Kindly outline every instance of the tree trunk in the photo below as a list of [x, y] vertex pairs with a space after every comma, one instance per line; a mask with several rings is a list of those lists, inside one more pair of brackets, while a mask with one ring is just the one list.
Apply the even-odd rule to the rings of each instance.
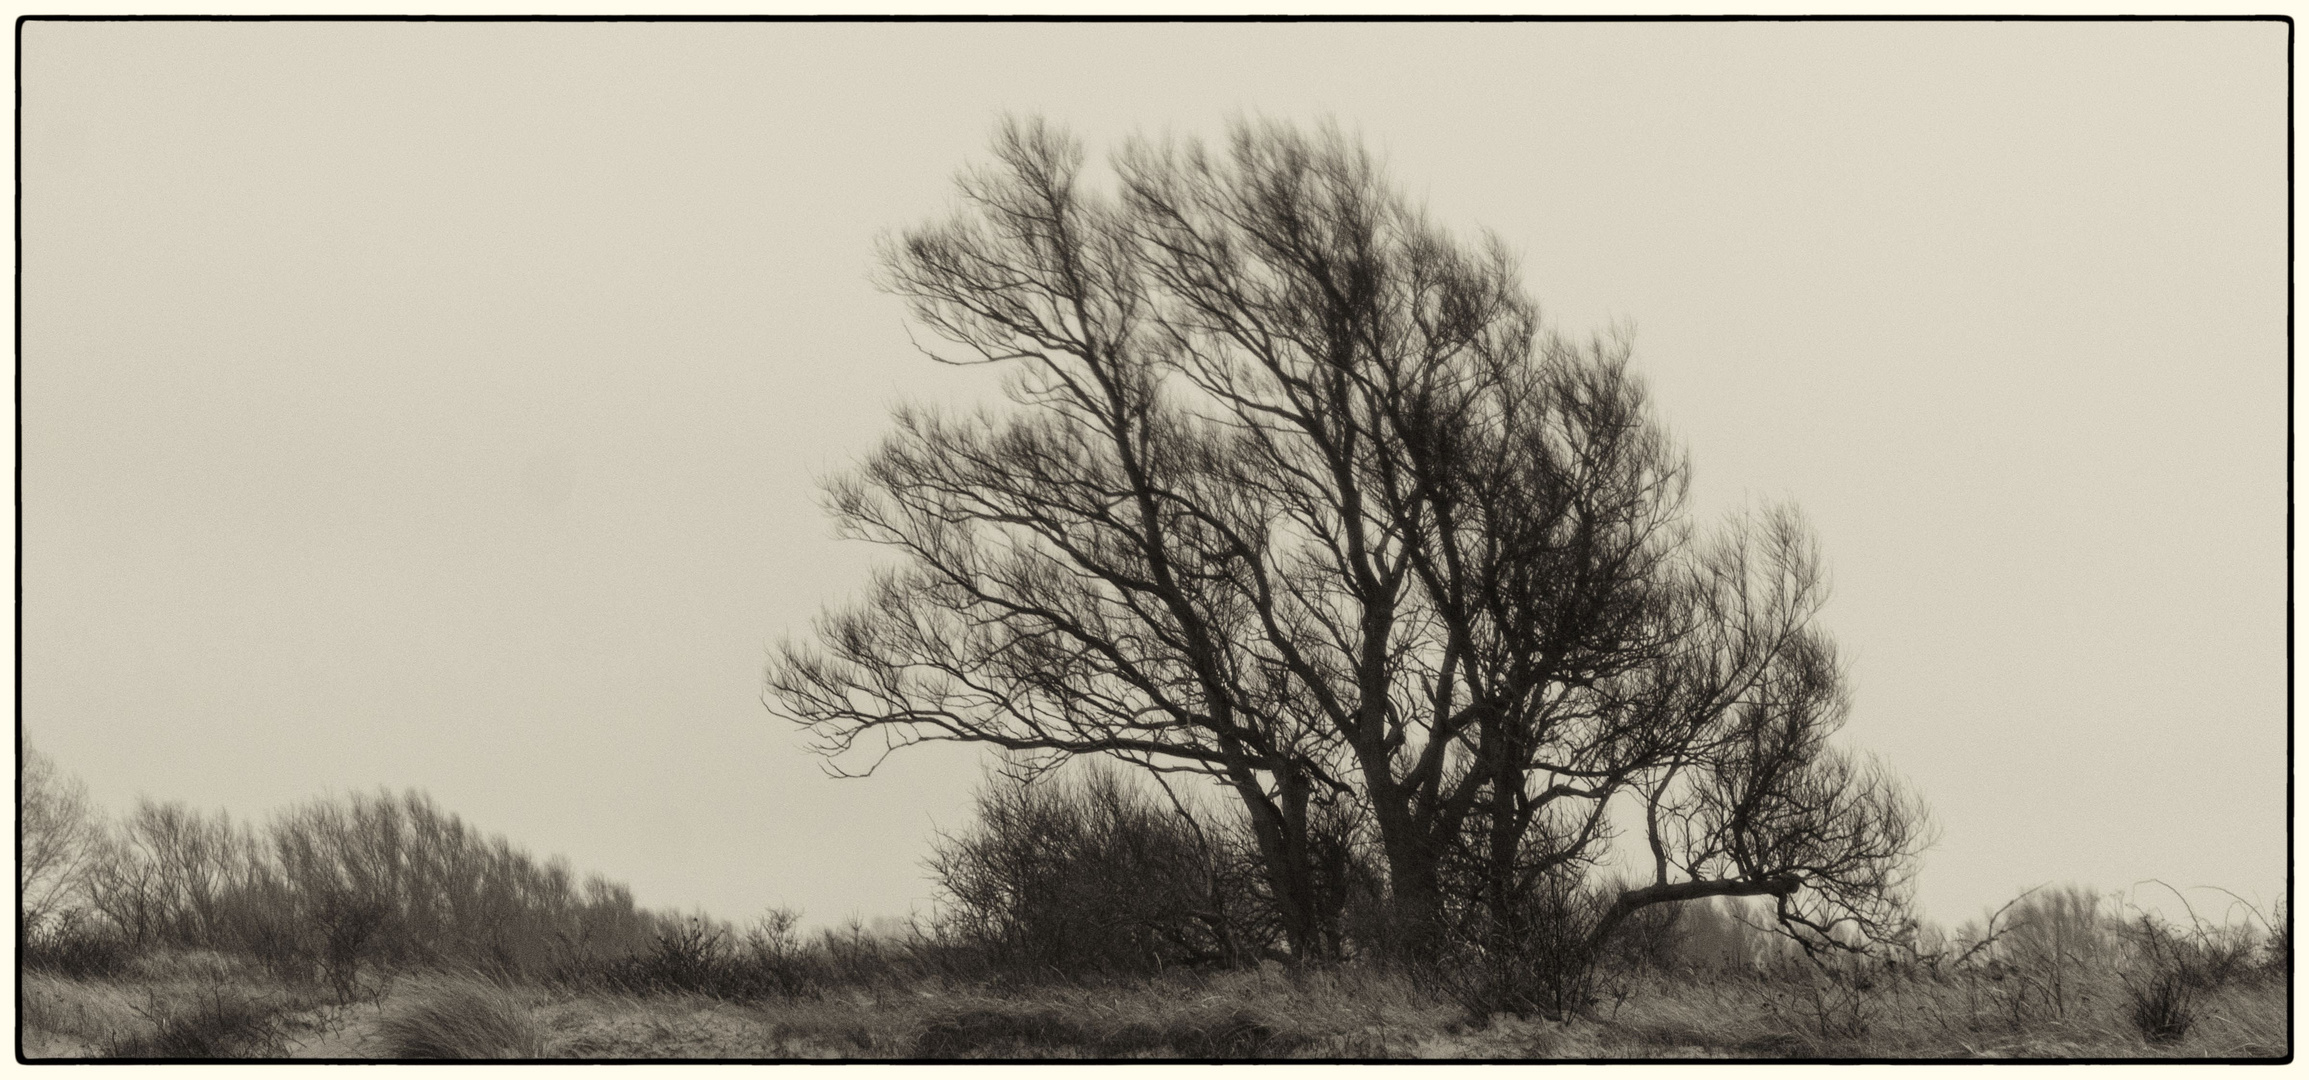
[[1492, 709], [1483, 724], [1483, 751], [1492, 758], [1491, 796], [1488, 818], [1486, 901], [1488, 906], [1490, 947], [1504, 951], [1521, 929], [1527, 906], [1517, 890], [1517, 867], [1523, 833], [1516, 803], [1523, 793], [1524, 773], [1515, 766], [1514, 748], [1507, 738], [1506, 718]]
[[1387, 951], [1395, 960], [1417, 960], [1433, 957], [1443, 938], [1443, 917], [1439, 861], [1441, 848], [1419, 825], [1403, 788], [1395, 782], [1383, 751], [1363, 756], [1366, 789], [1378, 826], [1387, 863], [1390, 896]]
[[1277, 778], [1283, 805], [1279, 807], [1261, 788], [1254, 775], [1247, 772], [1234, 781], [1238, 792], [1244, 800], [1290, 954], [1296, 962], [1314, 958], [1320, 950], [1309, 860], [1311, 852], [1306, 833], [1304, 781], [1285, 776]]

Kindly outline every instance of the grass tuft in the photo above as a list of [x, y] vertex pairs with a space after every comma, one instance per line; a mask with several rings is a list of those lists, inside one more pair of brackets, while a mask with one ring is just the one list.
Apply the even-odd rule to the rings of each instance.
[[2159, 972], [2144, 982], [2127, 985], [2127, 1017], [2148, 1042], [2165, 1045], [2181, 1042], [2196, 1021], [2196, 989], [2180, 974], [2173, 972]]
[[544, 1032], [524, 1004], [504, 988], [466, 980], [443, 980], [411, 986], [406, 1002], [383, 1016], [378, 1028], [385, 1056], [402, 1059], [439, 1059], [462, 1060], [539, 1058], [544, 1055]]

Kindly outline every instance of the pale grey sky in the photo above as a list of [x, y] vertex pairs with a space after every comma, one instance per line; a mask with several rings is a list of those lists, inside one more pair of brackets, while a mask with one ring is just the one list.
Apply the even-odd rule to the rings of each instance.
[[902, 754], [871, 780], [831, 781], [757, 698], [765, 647], [852, 592], [876, 553], [832, 540], [812, 483], [870, 448], [896, 399], [977, 395], [991, 375], [940, 370], [910, 349], [899, 304], [866, 283], [875, 236], [937, 215], [1003, 109], [1048, 115], [1103, 148], [1134, 132], [1215, 133], [1232, 113], [1338, 119], [1387, 155], [1402, 183], [1446, 223], [1493, 229], [1523, 255], [1530, 289], [1565, 331], [1629, 320], [1662, 416], [1692, 452], [1702, 513], [1778, 498], [1800, 504], [1820, 535], [1837, 587], [1826, 617], [1848, 657], [1857, 708], [1844, 739], [1894, 765], [1931, 801], [1943, 834], [1919, 881], [1926, 913], [1954, 922], [2040, 882], [2216, 884], [2267, 901], [2283, 888], [2286, 851], [2286, 26], [2276, 23], [1085, 25], [30, 24], [22, 38], [23, 730], [114, 808], [142, 793], [256, 816], [329, 790], [421, 787], [477, 825], [633, 885], [641, 902], [740, 917], [782, 903], [822, 920], [903, 913], [930, 895], [920, 864], [934, 829], [963, 826], [979, 758], [949, 747]]

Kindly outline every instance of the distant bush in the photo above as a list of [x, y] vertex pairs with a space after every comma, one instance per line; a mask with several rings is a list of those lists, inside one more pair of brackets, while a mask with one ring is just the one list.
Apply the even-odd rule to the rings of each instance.
[[563, 981], [631, 994], [691, 994], [733, 1001], [816, 999], [834, 987], [871, 988], [945, 980], [973, 980], [987, 973], [971, 951], [912, 928], [896, 936], [869, 932], [861, 923], [821, 930], [813, 939], [799, 934], [797, 913], [774, 908], [741, 933], [704, 916], [665, 920], [652, 943], [640, 951], [564, 971]]
[[769, 995], [770, 989], [760, 967], [748, 963], [730, 941], [728, 931], [701, 916], [663, 926], [649, 947], [624, 957], [613, 958], [599, 965], [597, 977], [608, 988], [630, 994], [687, 993], [738, 1000], [750, 1000]]
[[1031, 783], [1001, 778], [980, 792], [975, 825], [962, 834], [943, 838], [928, 861], [944, 898], [939, 930], [948, 940], [981, 950], [993, 967], [1016, 974], [1122, 976], [1178, 968], [1238, 966], [1256, 961], [1275, 939], [1260, 911], [1259, 889], [1246, 860], [1236, 857], [1221, 824], [1196, 819], [1102, 770], [1080, 778], [1054, 777]]
[[282, 814], [260, 829], [174, 804], [141, 803], [118, 824], [99, 829], [80, 877], [79, 934], [40, 939], [51, 963], [95, 963], [100, 949], [200, 948], [248, 957], [294, 981], [324, 980], [348, 999], [365, 972], [447, 967], [504, 975], [537, 974], [637, 951], [649, 943], [659, 919], [635, 907], [627, 889], [595, 876], [581, 881], [560, 861], [539, 862], [501, 837], [484, 836], [417, 792], [316, 801]]
[[2109, 933], [2111, 915], [2105, 911], [2100, 895], [2088, 888], [2073, 886], [2038, 889], [2019, 899], [2011, 908], [2007, 931], [2001, 936], [1999, 954], [2016, 964], [2029, 965], [2045, 962], [2078, 962], [2090, 964], [2109, 959], [2117, 943]]
[[290, 983], [327, 982], [343, 1003], [360, 994], [364, 979], [409, 969], [459, 969], [503, 976], [546, 974], [634, 954], [651, 944], [663, 918], [637, 908], [625, 887], [594, 876], [579, 880], [562, 861], [540, 861], [495, 835], [484, 835], [420, 794], [359, 794], [301, 805], [259, 827], [177, 803], [142, 801], [114, 823], [91, 813], [83, 787], [28, 747], [23, 758], [18, 915], [18, 961], [24, 969], [76, 978], [118, 975], [134, 958], [157, 951], [210, 951], [252, 960]]
[[789, 962], [798, 962], [816, 986], [881, 988], [939, 979], [975, 980], [986, 975], [981, 958], [972, 954], [968, 947], [916, 924], [891, 933], [877, 933], [855, 917], [840, 926], [823, 929], [804, 946], [797, 944]]
[[21, 744], [18, 814], [19, 927], [28, 933], [70, 910], [85, 884], [88, 865], [98, 834], [97, 818], [91, 811], [84, 783], [60, 772], [54, 762], [26, 742]]
[[277, 820], [270, 831], [270, 870], [282, 895], [266, 906], [284, 905], [296, 913], [303, 934], [294, 951], [335, 970], [369, 960], [392, 966], [451, 964], [501, 974], [542, 973], [581, 955], [624, 955], [647, 942], [655, 920], [635, 908], [627, 889], [595, 876], [580, 882], [562, 861], [539, 862], [501, 837], [485, 837], [416, 792], [312, 803]]

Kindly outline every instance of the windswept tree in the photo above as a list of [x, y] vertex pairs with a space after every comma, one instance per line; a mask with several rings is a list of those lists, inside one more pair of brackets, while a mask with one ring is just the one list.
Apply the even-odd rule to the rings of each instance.
[[1031, 120], [1002, 127], [992, 164], [962, 174], [960, 213], [886, 244], [883, 282], [947, 348], [938, 360], [1001, 367], [1011, 407], [956, 414], [925, 406], [899, 409], [895, 431], [858, 471], [831, 483], [830, 506], [844, 534], [896, 549], [858, 603], [823, 617], [814, 644], [788, 643], [769, 667], [767, 701], [838, 762], [938, 739], [982, 743], [1051, 760], [1087, 754], [1215, 780], [1239, 799], [1294, 955], [1335, 952], [1346, 846], [1368, 841], [1383, 863], [1396, 944], [1418, 950], [1453, 932], [1477, 941], [1511, 931], [1541, 887], [1585, 880], [1610, 851], [1614, 805], [1641, 811], [1653, 880], [1618, 895], [1596, 933], [1646, 905], [1708, 896], [1772, 894], [1789, 929], [1821, 942], [1877, 931], [1898, 896], [1922, 811], [1878, 770], [1855, 764], [1824, 741], [1843, 718], [1844, 694], [1831, 645], [1813, 624], [1824, 595], [1818, 558], [1792, 511], [1773, 511], [1699, 536], [1687, 520], [1685, 460], [1653, 417], [1623, 337], [1575, 343], [1545, 330], [1502, 243], [1457, 241], [1404, 202], [1369, 156], [1335, 130], [1239, 123], [1218, 152], [1194, 142], [1132, 143], [1114, 158], [1112, 184], [1094, 183], [1077, 142]]
[[100, 826], [89, 805], [86, 785], [77, 778], [61, 772], [52, 760], [26, 742], [20, 743], [19, 810], [19, 930], [43, 926], [76, 904], [89, 871], [91, 855], [100, 838]]

